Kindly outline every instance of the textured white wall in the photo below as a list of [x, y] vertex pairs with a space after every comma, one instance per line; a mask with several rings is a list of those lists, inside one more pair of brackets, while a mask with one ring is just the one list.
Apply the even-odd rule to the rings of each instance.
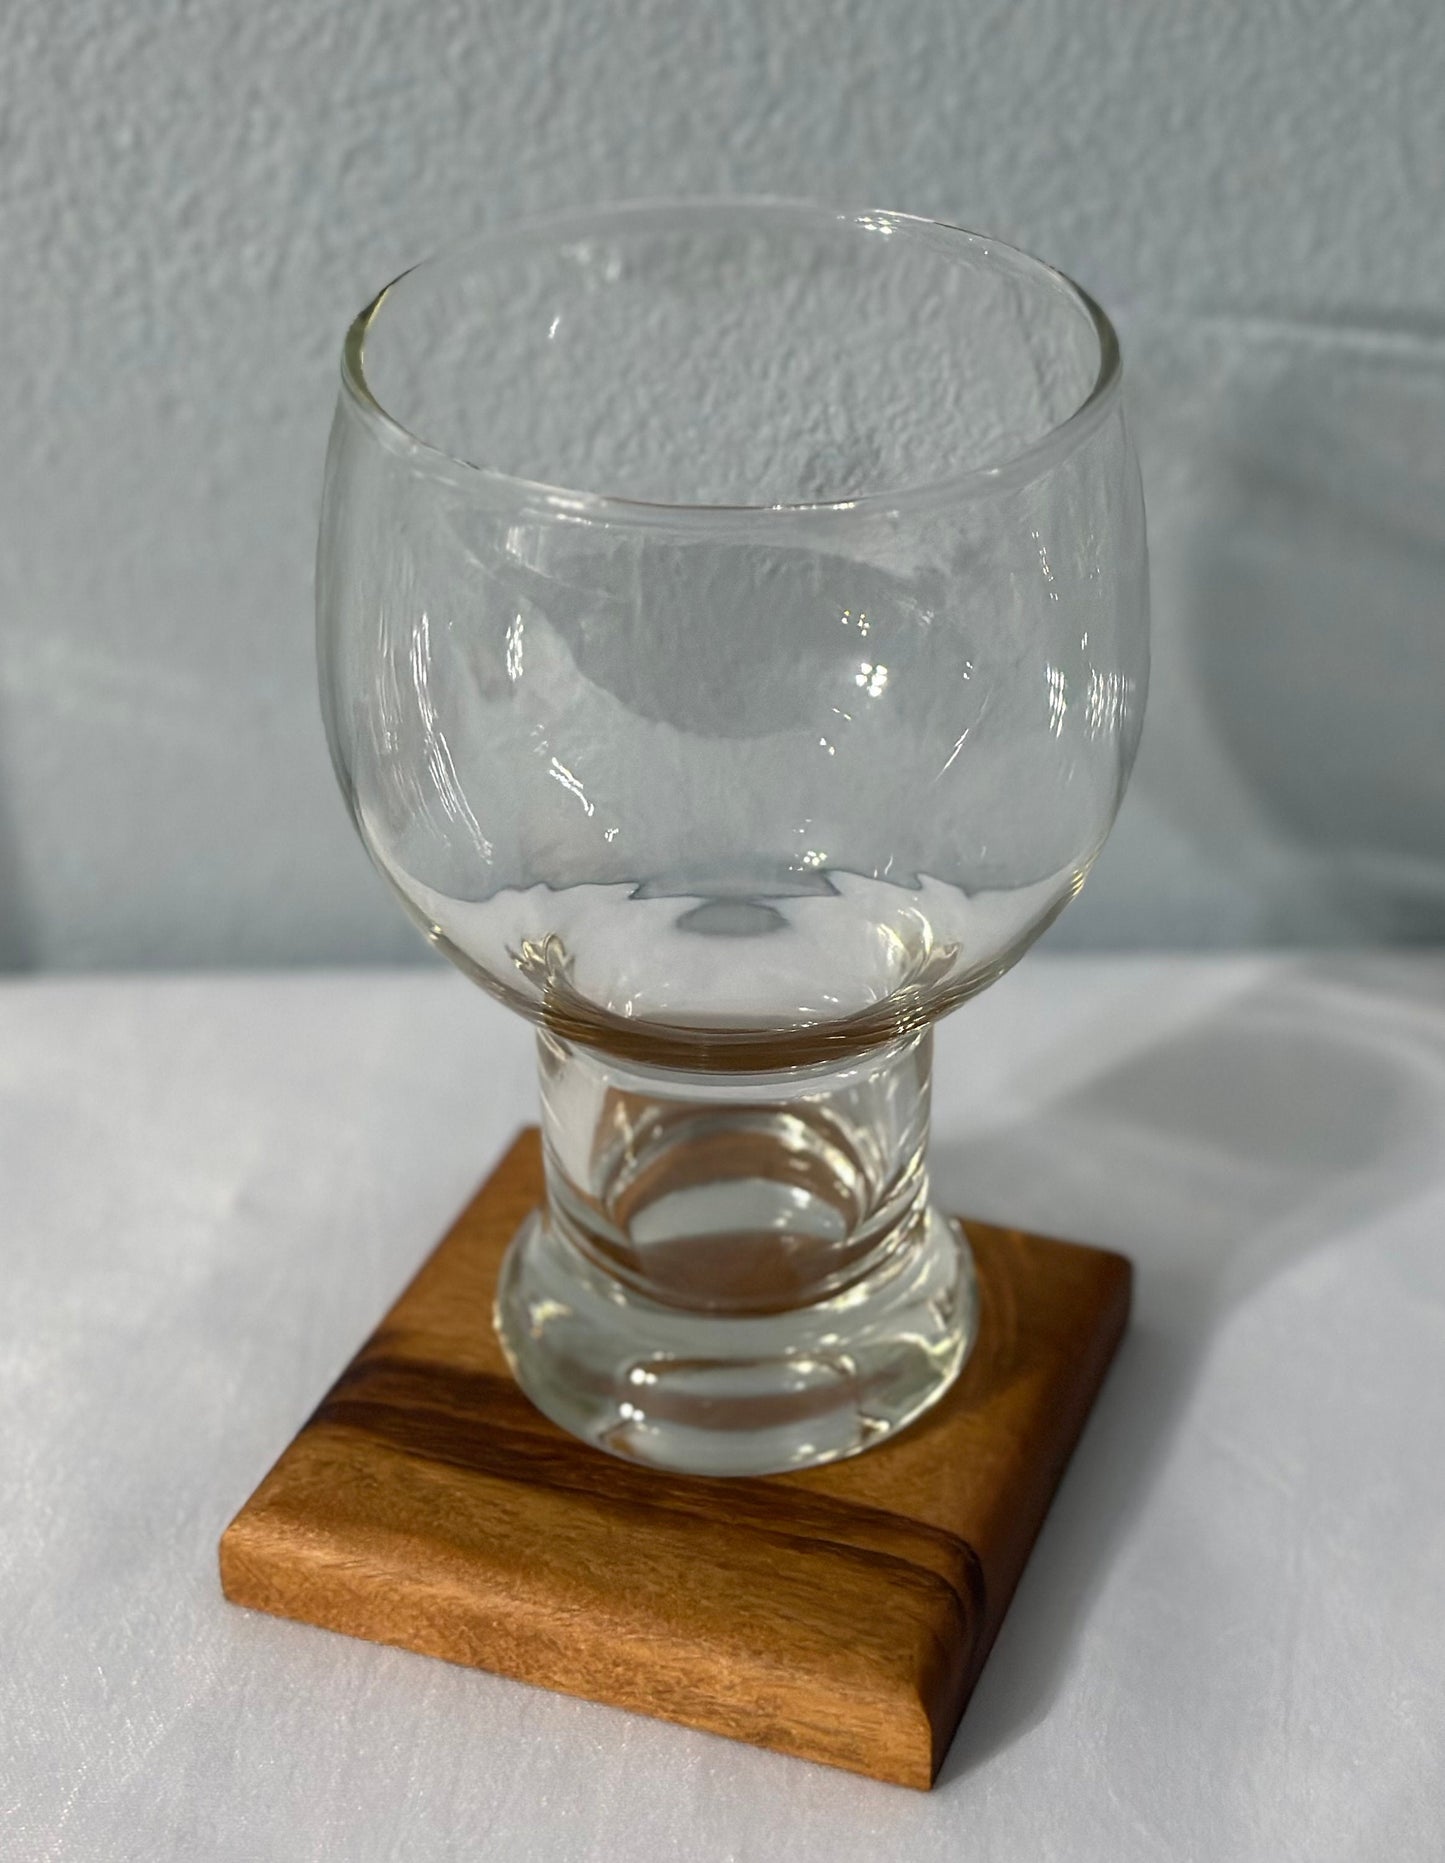
[[1055, 260], [1096, 290], [1123, 325], [1156, 552], [1156, 690], [1136, 785], [1094, 881], [1052, 936], [1066, 943], [1445, 935], [1445, 311], [1445, 11], [1436, 0], [1174, 0], [986, 0], [711, 0], [707, 3], [417, 0], [8, 0], [0, 121], [0, 248], [5, 256], [0, 476], [0, 963], [74, 966], [381, 957], [419, 950], [352, 842], [327, 766], [312, 690], [310, 600], [313, 524], [341, 329], [376, 285], [460, 230], [593, 199], [662, 193], [770, 191], [905, 208], [998, 232]]

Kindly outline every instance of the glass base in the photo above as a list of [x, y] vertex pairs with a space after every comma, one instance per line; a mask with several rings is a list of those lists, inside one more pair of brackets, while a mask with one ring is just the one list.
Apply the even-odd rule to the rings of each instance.
[[700, 1312], [651, 1300], [592, 1262], [539, 1211], [530, 1216], [507, 1253], [494, 1312], [497, 1329], [518, 1383], [536, 1407], [570, 1433], [616, 1456], [669, 1471], [718, 1476], [755, 1476], [818, 1465], [859, 1453], [904, 1427], [940, 1399], [960, 1372], [977, 1333], [977, 1294], [971, 1253], [960, 1227], [925, 1205], [877, 1269], [813, 1305], [774, 1313]]

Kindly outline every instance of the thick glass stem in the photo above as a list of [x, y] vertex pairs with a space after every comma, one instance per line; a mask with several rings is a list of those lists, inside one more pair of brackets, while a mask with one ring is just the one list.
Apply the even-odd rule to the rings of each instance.
[[539, 1407], [572, 1432], [630, 1459], [697, 1473], [761, 1473], [850, 1455], [897, 1429], [942, 1395], [962, 1364], [973, 1335], [976, 1300], [963, 1236], [929, 1207], [926, 1163], [932, 1033], [926, 1031], [826, 1066], [742, 1075], [690, 1073], [624, 1062], [543, 1031], [538, 1040], [548, 1204], [513, 1243], [499, 1288], [497, 1325], [521, 1385]]

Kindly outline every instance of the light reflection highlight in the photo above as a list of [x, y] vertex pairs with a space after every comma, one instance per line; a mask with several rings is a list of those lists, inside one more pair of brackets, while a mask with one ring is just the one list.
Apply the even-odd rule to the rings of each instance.
[[548, 773], [566, 789], [578, 799], [588, 817], [592, 817], [595, 812], [595, 804], [587, 797], [582, 781], [554, 755], [550, 761]]
[[1061, 668], [1048, 664], [1045, 669], [1048, 689], [1049, 729], [1055, 737], [1061, 737], [1068, 708], [1067, 685], [1067, 676]]
[[410, 655], [410, 670], [424, 742], [424, 761], [432, 787], [445, 815], [463, 828], [484, 860], [490, 862], [493, 856], [492, 844], [483, 833], [464, 795], [430, 689], [432, 658], [429, 615], [424, 610], [413, 630]]

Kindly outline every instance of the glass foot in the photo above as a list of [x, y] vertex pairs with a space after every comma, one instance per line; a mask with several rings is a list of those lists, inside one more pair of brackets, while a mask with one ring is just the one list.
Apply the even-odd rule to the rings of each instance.
[[877, 1269], [812, 1306], [773, 1314], [697, 1312], [651, 1300], [594, 1265], [538, 1211], [529, 1218], [508, 1251], [498, 1288], [495, 1323], [518, 1384], [539, 1409], [570, 1433], [622, 1458], [670, 1471], [719, 1476], [755, 1476], [826, 1463], [867, 1449], [908, 1424], [941, 1398], [961, 1370], [976, 1335], [977, 1295], [971, 1253], [960, 1227], [926, 1206]]

